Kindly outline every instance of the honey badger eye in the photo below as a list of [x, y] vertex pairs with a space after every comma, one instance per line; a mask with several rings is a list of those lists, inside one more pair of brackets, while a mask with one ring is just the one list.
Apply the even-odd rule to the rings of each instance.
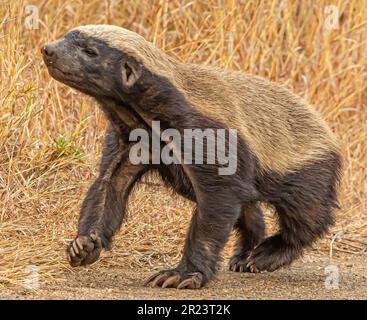
[[86, 48], [83, 50], [88, 56], [93, 57], [94, 57], [98, 55], [96, 51], [90, 48]]

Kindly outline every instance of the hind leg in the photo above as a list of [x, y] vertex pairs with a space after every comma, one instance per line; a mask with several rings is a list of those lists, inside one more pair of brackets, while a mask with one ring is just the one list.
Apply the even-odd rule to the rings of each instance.
[[289, 209], [277, 208], [279, 216], [280, 229], [279, 233], [267, 238], [258, 246], [253, 250], [248, 258], [248, 262], [247, 266], [251, 272], [270, 271], [274, 271], [280, 267], [291, 264], [295, 259], [302, 255], [303, 249], [310, 245], [327, 232], [329, 226], [333, 225], [333, 216], [331, 210], [320, 205], [319, 209], [313, 209], [309, 211], [297, 212]]
[[263, 213], [258, 203], [248, 203], [243, 206], [242, 213], [240, 217], [237, 221], [234, 227], [237, 232], [237, 238], [233, 253], [229, 263], [229, 270], [236, 272], [242, 272], [249, 271], [246, 266], [247, 264], [247, 259], [251, 252], [264, 238], [265, 226], [263, 217]]
[[252, 272], [265, 271], [273, 271], [282, 266], [288, 265], [302, 254], [303, 249], [310, 245], [325, 234], [330, 226], [334, 223], [333, 209], [337, 206], [336, 189], [338, 184], [340, 163], [340, 159], [337, 155], [328, 159], [311, 165], [297, 172], [290, 174], [275, 182], [276, 178], [268, 181], [268, 195], [271, 200], [270, 202], [274, 205], [279, 218], [280, 231], [276, 234], [266, 239], [252, 251], [249, 257], [247, 266]]

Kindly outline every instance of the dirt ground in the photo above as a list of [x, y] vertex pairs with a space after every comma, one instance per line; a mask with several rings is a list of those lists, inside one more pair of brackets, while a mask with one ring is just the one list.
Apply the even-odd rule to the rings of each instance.
[[[136, 270], [114, 267], [105, 272], [93, 270], [93, 266], [89, 268], [73, 269], [67, 270], [61, 279], [41, 284], [37, 290], [30, 291], [20, 287], [11, 287], [0, 291], [0, 299], [151, 299], [367, 299], [367, 261], [366, 256], [352, 257], [345, 256], [334, 259], [331, 263], [327, 257], [309, 254], [289, 267], [270, 273], [253, 274], [247, 273], [233, 273], [223, 269], [219, 274], [217, 279], [201, 290], [185, 290], [150, 288], [142, 287], [143, 280], [156, 270]], [[327, 281], [331, 279], [335, 280], [333, 282]]]

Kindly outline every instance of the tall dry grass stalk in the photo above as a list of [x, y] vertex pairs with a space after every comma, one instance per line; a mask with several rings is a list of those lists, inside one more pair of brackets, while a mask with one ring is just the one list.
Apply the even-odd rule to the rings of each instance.
[[[61, 277], [68, 267], [64, 257], [65, 244], [75, 235], [79, 206], [84, 192], [96, 174], [95, 170], [106, 125], [104, 117], [92, 100], [50, 79], [41, 60], [40, 47], [46, 41], [57, 38], [69, 29], [78, 25], [106, 23], [119, 25], [139, 33], [176, 58], [188, 62], [209, 64], [242, 70], [283, 83], [315, 105], [333, 129], [342, 145], [345, 160], [343, 181], [340, 194], [342, 208], [337, 214], [337, 224], [328, 237], [338, 234], [333, 247], [335, 252], [357, 253], [365, 249], [367, 238], [366, 202], [367, 190], [367, 68], [367, 6], [365, 0], [332, 1], [340, 13], [339, 29], [325, 29], [325, 8], [331, 1], [256, 1], [182, 1], [54, 0], [32, 1], [39, 10], [39, 29], [29, 30], [23, 26], [26, 16], [24, 0], [0, 1], [0, 60], [1, 64], [0, 107], [0, 285], [19, 284], [24, 279], [26, 266], [32, 264], [38, 267], [42, 281]], [[178, 260], [192, 205], [181, 199], [172, 197], [167, 190], [157, 186], [141, 185], [131, 198], [129, 219], [117, 237], [114, 250], [104, 254], [102, 260], [92, 268], [107, 270], [113, 266], [152, 266], [162, 262], [171, 263]], [[315, 245], [315, 250], [328, 250], [329, 238]]]

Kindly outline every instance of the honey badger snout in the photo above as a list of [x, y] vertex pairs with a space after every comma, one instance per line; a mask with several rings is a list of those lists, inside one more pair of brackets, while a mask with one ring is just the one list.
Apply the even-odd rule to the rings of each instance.
[[[69, 41], [63, 39], [55, 41], [46, 43], [41, 47], [41, 51], [42, 57], [50, 75], [55, 79], [59, 81], [74, 87], [79, 83], [84, 83], [82, 80], [82, 68], [77, 57], [77, 51], [70, 45]], [[77, 89], [81, 89], [79, 85]]]
[[47, 43], [41, 47], [41, 52], [43, 56], [43, 58], [46, 64], [53, 63], [56, 61], [57, 57], [57, 50], [56, 43], [54, 42], [50, 42], [48, 43]]

